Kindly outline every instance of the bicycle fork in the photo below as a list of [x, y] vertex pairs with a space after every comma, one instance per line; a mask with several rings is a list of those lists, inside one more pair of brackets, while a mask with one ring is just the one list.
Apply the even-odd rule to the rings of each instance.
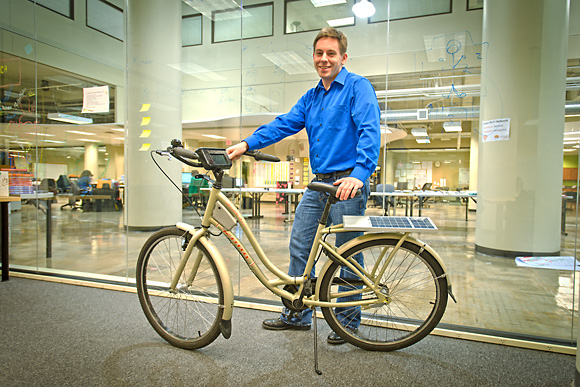
[[[172, 293], [176, 291], [178, 281], [181, 276], [188, 261], [191, 257], [194, 246], [199, 242], [207, 251], [209, 256], [208, 258], [213, 260], [217, 269], [219, 277], [222, 283], [224, 303], [218, 306], [223, 310], [222, 319], [220, 323], [220, 330], [224, 338], [228, 339], [231, 335], [231, 320], [233, 312], [234, 299], [233, 288], [227, 266], [221, 254], [217, 248], [205, 235], [205, 229], [196, 229], [192, 226], [184, 223], [178, 222], [176, 227], [192, 235], [185, 252], [176, 270], [175, 276], [172, 280], [170, 287]], [[200, 251], [194, 258], [191, 272], [187, 273], [187, 284], [190, 285], [195, 278], [204, 253]]]

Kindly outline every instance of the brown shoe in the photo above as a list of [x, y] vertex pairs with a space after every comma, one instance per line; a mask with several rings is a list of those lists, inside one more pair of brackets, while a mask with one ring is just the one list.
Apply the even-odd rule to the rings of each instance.
[[268, 319], [263, 321], [262, 326], [264, 329], [271, 330], [310, 330], [310, 325], [295, 325], [286, 323], [279, 318], [277, 319]]

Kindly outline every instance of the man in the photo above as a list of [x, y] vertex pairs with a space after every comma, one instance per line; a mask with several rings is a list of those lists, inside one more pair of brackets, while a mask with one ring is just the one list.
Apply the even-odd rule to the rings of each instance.
[[[346, 62], [347, 38], [343, 33], [331, 27], [321, 29], [314, 41], [313, 65], [321, 79], [316, 87], [307, 91], [287, 114], [280, 115], [273, 121], [260, 127], [250, 136], [227, 150], [231, 160], [237, 160], [246, 150], [260, 149], [279, 141], [306, 128], [308, 136], [311, 168], [316, 175], [316, 181], [331, 183], [338, 186], [337, 197], [341, 200], [331, 208], [330, 219], [333, 224], [341, 224], [343, 215], [364, 215], [367, 200], [370, 192], [369, 178], [376, 168], [380, 145], [380, 111], [374, 90], [370, 82], [365, 78], [347, 71], [343, 66]], [[326, 201], [326, 194], [306, 190], [296, 210], [290, 241], [290, 265], [288, 275], [302, 277], [315, 232]], [[263, 321], [263, 328], [273, 330], [309, 330], [311, 324], [312, 310], [297, 312], [284, 309], [279, 319]], [[336, 234], [336, 245], [338, 246], [361, 234], [355, 232]], [[328, 338], [329, 344], [341, 344], [345, 341], [333, 331]], [[360, 310], [355, 318], [346, 326], [355, 332], [360, 322]], [[362, 195], [354, 198], [358, 189], [362, 189]], [[314, 278], [314, 267], [310, 275]]]

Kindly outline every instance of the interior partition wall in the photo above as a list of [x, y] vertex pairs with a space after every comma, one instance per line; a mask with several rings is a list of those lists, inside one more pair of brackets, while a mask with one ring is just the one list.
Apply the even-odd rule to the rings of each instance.
[[[406, 194], [427, 189], [441, 195], [422, 200], [395, 199], [387, 214], [430, 216], [440, 230], [417, 235], [440, 254], [448, 269], [458, 303], [450, 303], [440, 326], [459, 331], [572, 347], [576, 344], [578, 278], [575, 270], [553, 265], [576, 258], [578, 163], [580, 48], [580, 1], [560, 1], [562, 23], [568, 22], [567, 61], [553, 71], [542, 60], [531, 63], [539, 71], [566, 73], [557, 98], [565, 115], [547, 123], [530, 116], [528, 124], [550, 126], [546, 133], [562, 147], [548, 155], [538, 147], [500, 155], [507, 160], [518, 155], [537, 168], [551, 164], [550, 192], [557, 192], [558, 205], [542, 203], [524, 195], [478, 196], [480, 177], [490, 186], [489, 161], [479, 153], [512, 145], [526, 133], [514, 126], [518, 113], [483, 115], [481, 108], [483, 98], [514, 98], [503, 90], [500, 79], [484, 70], [499, 43], [487, 41], [483, 32], [486, 8], [497, 6], [496, 1], [374, 1], [375, 15], [357, 18], [352, 10], [355, 0], [322, 3], [314, 0], [233, 1], [99, 0], [29, 1], [5, 0], [0, 5], [0, 64], [2, 169], [10, 174], [10, 193], [25, 198], [21, 206], [12, 206], [10, 248], [12, 270], [133, 285], [138, 251], [153, 229], [183, 221], [199, 226], [205, 191], [194, 192], [188, 188], [202, 172], [151, 153], [178, 138], [190, 150], [201, 146], [225, 148], [244, 139], [259, 126], [288, 111], [305, 92], [319, 82], [312, 60], [314, 38], [320, 29], [333, 24], [348, 36], [347, 69], [372, 81], [381, 110], [381, 138], [379, 164], [370, 181], [375, 191], [391, 187]], [[288, 264], [288, 239], [292, 227], [290, 198], [268, 193], [258, 197], [243, 193], [241, 188], [305, 187], [312, 178], [307, 134], [303, 131], [263, 150], [282, 159], [275, 165], [243, 157], [228, 171], [229, 194], [244, 214], [269, 258], [284, 270]], [[560, 219], [556, 232], [560, 250], [547, 257], [509, 257], [476, 251], [476, 234], [496, 231], [478, 227], [482, 206], [491, 200], [497, 205], [529, 207], [531, 228], [538, 230], [547, 219]], [[280, 300], [264, 290], [225, 238], [212, 237], [227, 261], [237, 297], [258, 304], [281, 306]], [[112, 195], [120, 200], [100, 202], [73, 191], [88, 170], [95, 194]], [[488, 139], [491, 121], [511, 118], [512, 126], [501, 126], [497, 138]], [[384, 202], [370, 199], [367, 214], [385, 215]], [[532, 2], [537, 15], [552, 3], [546, 0]], [[543, 45], [532, 40], [527, 52], [531, 55]], [[63, 174], [71, 184], [65, 187], [57, 182]], [[526, 83], [517, 86], [534, 99]], [[525, 24], [528, 13], [522, 11], [517, 21]], [[185, 192], [182, 196], [161, 169]], [[527, 181], [534, 172], [521, 167]], [[510, 215], [500, 211], [494, 214], [500, 220]], [[254, 213], [259, 198], [262, 213]], [[540, 110], [544, 100], [537, 98]]]

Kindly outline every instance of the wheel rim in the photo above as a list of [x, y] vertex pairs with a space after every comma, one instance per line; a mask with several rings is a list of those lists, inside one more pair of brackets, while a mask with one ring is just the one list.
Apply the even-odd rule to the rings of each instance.
[[[321, 299], [336, 302], [345, 291], [356, 291], [356, 287], [363, 290], [358, 299], [377, 300], [372, 306], [360, 308], [327, 308], [325, 318], [332, 320], [328, 324], [341, 330], [342, 326], [357, 328], [356, 336], [353, 340], [345, 339], [357, 345], [367, 346], [367, 349], [398, 349], [412, 344], [424, 337], [437, 325], [444, 311], [447, 299], [442, 294], [442, 287], [447, 288], [442, 270], [433, 257], [424, 251], [420, 256], [416, 245], [404, 244], [396, 253], [380, 280], [382, 295], [386, 296], [386, 301], [378, 299], [377, 295], [369, 289], [363, 289], [361, 281], [356, 281], [340, 278], [340, 267], [335, 265], [322, 281], [329, 282], [332, 275], [332, 285], [328, 286], [329, 291], [321, 295]], [[366, 269], [370, 271], [376, 261], [381, 258], [386, 259], [392, 251], [395, 241], [388, 240], [388, 244], [384, 241], [367, 243], [363, 248], [357, 247], [352, 250], [351, 256], [362, 252]], [[360, 325], [355, 321], [360, 318]]]

